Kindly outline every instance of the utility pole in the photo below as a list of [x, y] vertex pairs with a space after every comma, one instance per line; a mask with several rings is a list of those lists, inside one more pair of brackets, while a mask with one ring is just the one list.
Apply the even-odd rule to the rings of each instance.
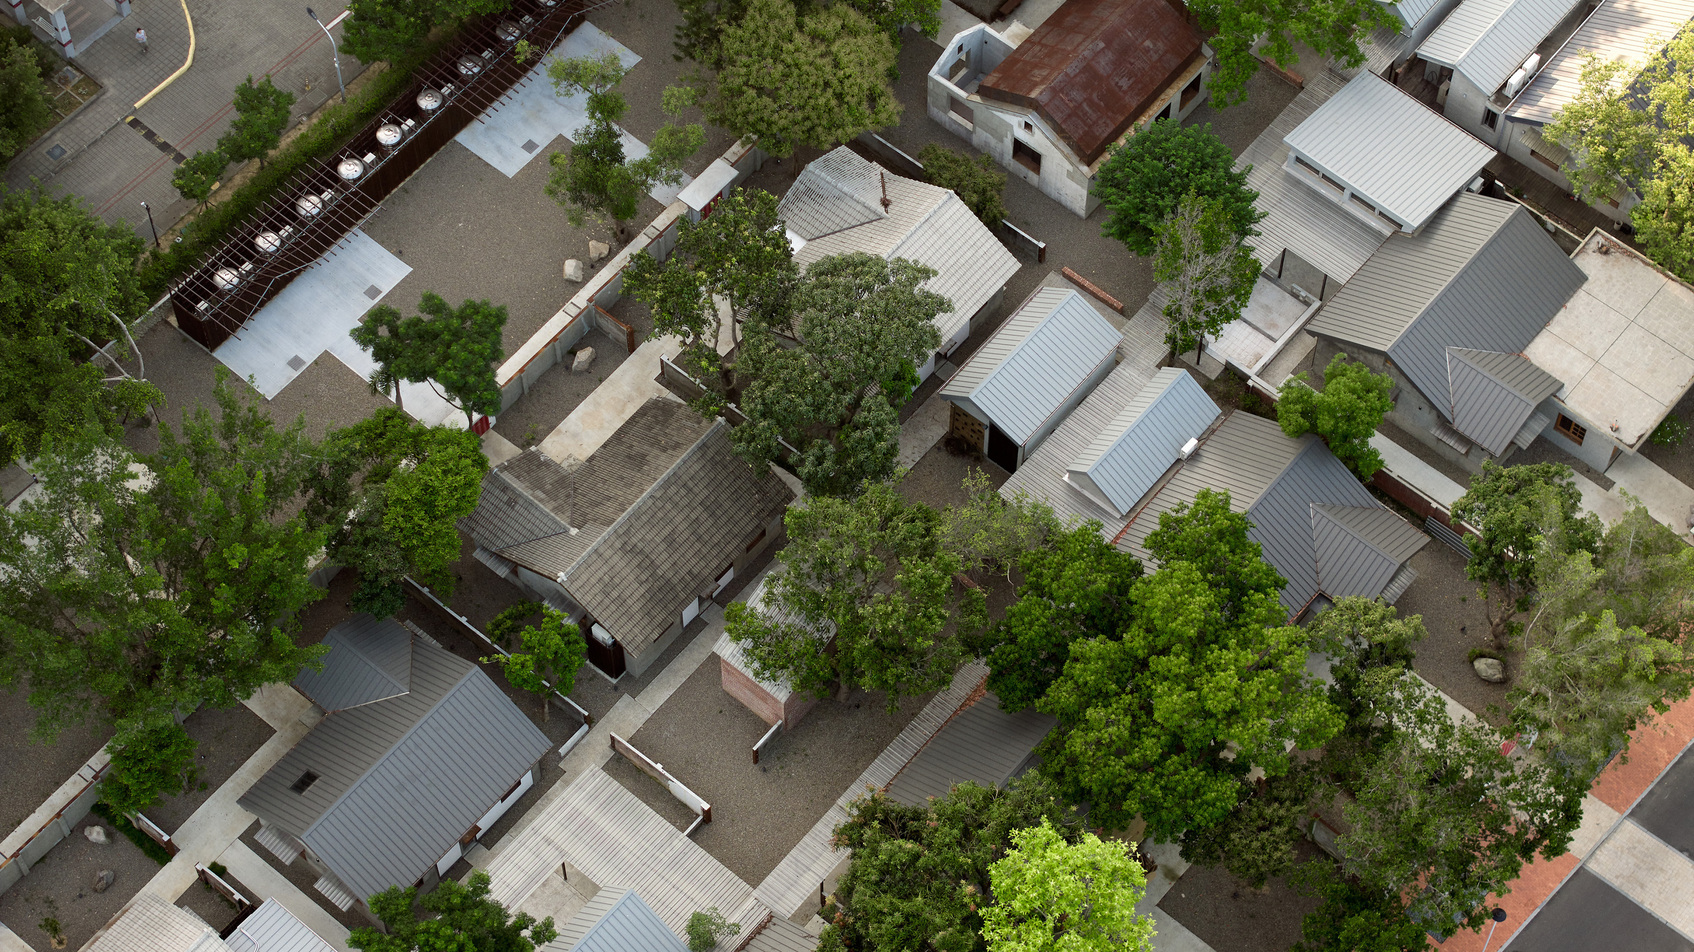
[[314, 11], [308, 5], [307, 10], [308, 14], [320, 27], [330, 40], [340, 89], [342, 103], [346, 102], [345, 86], [342, 80], [342, 74], [339, 64], [338, 50], [333, 36]]

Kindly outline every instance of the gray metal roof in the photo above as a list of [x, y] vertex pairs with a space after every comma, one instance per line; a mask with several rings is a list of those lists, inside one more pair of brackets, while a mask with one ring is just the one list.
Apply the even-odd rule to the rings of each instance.
[[774, 916], [745, 946], [742, 952], [815, 952], [819, 940], [796, 924], [784, 918]]
[[559, 937], [544, 947], [549, 952], [687, 952], [687, 945], [678, 938], [635, 891], [627, 889], [602, 889], [560, 932]]
[[330, 649], [323, 659], [323, 671], [303, 669], [292, 685], [326, 712], [341, 710], [405, 694], [409, 691], [411, 663], [411, 634], [392, 618], [377, 620], [365, 614], [331, 628], [322, 643]]
[[1417, 236], [1397, 236], [1383, 246], [1347, 285], [1318, 311], [1308, 328], [1311, 333], [1386, 354], [1444, 416], [1450, 412], [1447, 347], [1458, 347], [1504, 353], [1521, 353], [1587, 278], [1519, 205], [1462, 192]]
[[1564, 384], [1519, 354], [1508, 354], [1451, 347], [1447, 350], [1451, 405], [1451, 418], [1456, 429], [1497, 456], [1511, 443], [1542, 400], [1558, 391]]
[[1487, 95], [1500, 88], [1548, 36], [1564, 17], [1576, 7], [1580, 0], [1465, 0], [1418, 48], [1417, 54], [1427, 61], [1452, 68], [1465, 76]]
[[1410, 228], [1421, 227], [1451, 197], [1465, 187], [1494, 155], [1494, 150], [1402, 90], [1371, 73], [1361, 72], [1284, 138], [1287, 145]]
[[336, 952], [336, 948], [296, 917], [275, 898], [268, 898], [224, 940], [233, 952]]
[[1437, 5], [1438, 0], [1401, 0], [1397, 3], [1389, 4], [1391, 10], [1409, 27], [1418, 24], [1428, 12]]
[[1322, 271], [1334, 282], [1346, 282], [1393, 231], [1387, 223], [1353, 213], [1297, 179], [1284, 167], [1290, 150], [1284, 138], [1340, 89], [1346, 81], [1328, 68], [1309, 78], [1303, 89], [1239, 157], [1235, 167], [1248, 169], [1248, 185], [1260, 194], [1254, 205], [1267, 215], [1256, 227], [1261, 234], [1251, 242], [1260, 263], [1274, 272], [1287, 249]]
[[[945, 342], [1003, 287], [1020, 266], [1016, 259], [951, 191], [889, 173], [842, 146], [808, 164], [779, 205], [779, 213], [791, 231], [808, 240], [795, 254], [795, 262], [804, 267], [823, 258], [849, 252], [864, 252], [886, 258], [904, 258], [932, 267], [939, 273], [923, 287], [950, 300], [953, 309], [936, 317], [935, 324]], [[886, 211], [880, 206], [884, 188], [890, 203]]]
[[1215, 402], [1188, 372], [1180, 368], [1166, 368], [1161, 370], [1068, 466], [1068, 478], [1086, 492], [1110, 503], [1120, 517], [1126, 515], [1178, 458], [1181, 447], [1204, 432], [1221, 413]]
[[172, 902], [153, 893], [143, 892], [136, 896], [131, 905], [112, 921], [84, 948], [82, 952], [223, 952], [224, 944], [213, 929], [191, 911], [175, 906]]
[[1406, 562], [1429, 541], [1428, 537], [1397, 514], [1379, 506], [1347, 506], [1316, 504], [1310, 506], [1319, 589], [1333, 599], [1354, 596], [1373, 598], [1382, 596]]
[[1052, 418], [1076, 397], [1078, 390], [1097, 380], [1102, 368], [1114, 364], [1121, 333], [1075, 291], [1046, 287], [1035, 292], [993, 335], [941, 390], [941, 396], [980, 412], [1015, 441], [1025, 446], [1051, 424]]
[[1580, 74], [1586, 53], [1595, 53], [1603, 60], [1627, 59], [1638, 66], [1644, 63], [1649, 51], [1659, 49], [1694, 17], [1694, 0], [1605, 0], [1564, 45], [1543, 64], [1536, 76], [1518, 96], [1507, 110], [1507, 118], [1541, 124], [1549, 123], [1580, 91]]
[[[410, 691], [404, 695], [329, 714], [239, 799], [241, 806], [303, 841], [356, 896], [367, 897], [394, 884], [409, 884], [450, 849], [551, 746], [547, 738], [478, 667], [441, 648], [413, 640]], [[319, 776], [301, 793], [291, 789], [308, 771]]]
[[959, 712], [902, 768], [885, 789], [893, 800], [912, 806], [922, 806], [931, 797], [944, 797], [957, 783], [972, 781], [985, 786], [1003, 786], [1012, 779], [1039, 742], [1058, 723], [1054, 717], [1030, 709], [1013, 714], [1002, 710], [998, 697], [990, 690]]

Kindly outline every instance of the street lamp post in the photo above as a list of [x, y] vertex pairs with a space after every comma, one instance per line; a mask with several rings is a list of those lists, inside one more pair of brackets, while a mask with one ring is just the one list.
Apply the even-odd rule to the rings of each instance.
[[1486, 951], [1491, 941], [1494, 930], [1500, 922], [1506, 921], [1508, 917], [1506, 912], [1503, 908], [1497, 907], [1491, 913], [1491, 923], [1488, 935], [1483, 946], [1484, 952]]
[[146, 212], [150, 227], [156, 247], [160, 247], [160, 242], [152, 216], [149, 204], [141, 200], [140, 204]]
[[332, 46], [332, 55], [334, 59], [341, 95], [342, 103], [346, 102], [345, 88], [339, 63], [338, 50], [333, 36], [311, 7], [307, 7], [308, 14], [324, 31]]

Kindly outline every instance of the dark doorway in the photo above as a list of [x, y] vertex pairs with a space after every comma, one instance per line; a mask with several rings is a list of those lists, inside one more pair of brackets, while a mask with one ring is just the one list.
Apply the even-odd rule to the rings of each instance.
[[587, 660], [602, 672], [613, 679], [620, 677], [626, 670], [624, 650], [621, 644], [607, 635], [604, 642], [601, 637], [605, 630], [597, 624], [590, 623], [590, 636], [586, 638]]
[[1009, 473], [1015, 472], [1017, 468], [1019, 445], [996, 425], [991, 422], [986, 453], [988, 460], [998, 465]]
[[1013, 139], [1012, 155], [1014, 160], [1027, 169], [1038, 176], [1040, 175], [1042, 158], [1041, 153], [1027, 145], [1020, 140]]

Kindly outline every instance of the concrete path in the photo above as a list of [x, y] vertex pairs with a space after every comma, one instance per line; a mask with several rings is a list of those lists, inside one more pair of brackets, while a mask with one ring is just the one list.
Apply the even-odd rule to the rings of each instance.
[[900, 448], [897, 458], [897, 466], [910, 469], [947, 433], [950, 417], [950, 403], [942, 398], [938, 392], [929, 397], [925, 402], [901, 427], [899, 439]]
[[598, 448], [641, 406], [652, 397], [677, 398], [657, 380], [661, 357], [674, 357], [681, 349], [681, 341], [674, 337], [653, 337], [644, 342], [540, 443], [540, 450], [552, 460], [563, 463], [569, 460], [583, 461]]
[[1379, 432], [1371, 437], [1370, 444], [1383, 458], [1385, 471], [1403, 484], [1415, 489], [1448, 511], [1466, 489], [1410, 452]]
[[31, 946], [8, 928], [4, 923], [0, 923], [0, 952], [36, 952]]
[[256, 894], [256, 901], [274, 898], [318, 935], [342, 952], [351, 952], [348, 929], [244, 843], [237, 838], [217, 858], [238, 882]]
[[1624, 454], [1604, 473], [1617, 484], [1608, 494], [1622, 501], [1622, 493], [1626, 492], [1638, 498], [1655, 519], [1669, 526], [1681, 535], [1688, 534], [1690, 513], [1694, 511], [1694, 490], [1640, 454]]

